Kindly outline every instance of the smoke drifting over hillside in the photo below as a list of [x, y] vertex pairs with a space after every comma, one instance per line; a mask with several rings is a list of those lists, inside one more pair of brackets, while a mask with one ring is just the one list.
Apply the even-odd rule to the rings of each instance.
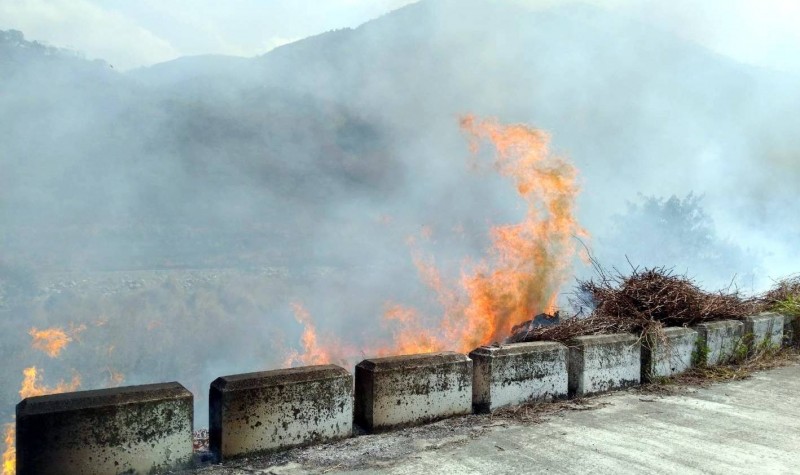
[[[39, 367], [39, 386], [69, 385], [77, 373], [83, 388], [178, 379], [196, 394], [201, 425], [207, 384], [217, 376], [303, 363], [303, 344], [311, 345], [310, 321], [319, 340], [338, 341], [358, 357], [386, 342], [415, 333], [406, 307], [414, 307], [419, 315], [442, 316], [442, 301], [421, 275], [414, 256], [432, 257], [443, 281], [460, 282], [464, 261], [479, 262], [498, 237], [490, 231], [526, 221], [530, 208], [548, 203], [540, 194], [528, 203], [500, 172], [486, 165], [493, 148], [473, 156], [458, 120], [467, 113], [549, 133], [553, 156], [567, 156], [580, 171], [574, 184], [582, 192], [569, 205], [570, 227], [520, 235], [535, 245], [575, 246], [580, 227], [589, 231], [588, 245], [605, 265], [626, 266], [626, 254], [638, 264], [675, 266], [712, 287], [728, 284], [734, 274], [747, 291], [800, 268], [791, 246], [800, 236], [800, 226], [794, 216], [800, 170], [798, 129], [799, 79], [739, 64], [685, 41], [599, 9], [575, 5], [530, 11], [508, 2], [440, 0], [413, 4], [352, 30], [335, 31], [287, 45], [258, 58], [194, 57], [121, 74], [102, 62], [38, 44], [11, 30], [0, 35], [0, 354], [5, 361], [0, 415], [10, 416], [26, 367]], [[504, 314], [504, 327], [528, 313], [564, 303], [564, 295], [549, 299], [565, 278], [588, 271], [568, 252], [557, 280], [529, 282], [528, 296], [547, 286], [547, 297]], [[482, 278], [489, 295], [505, 277], [488, 272]], [[462, 314], [481, 311], [464, 305], [452, 315], [456, 326]], [[507, 269], [532, 275], [536, 269], [511, 264]], [[478, 332], [493, 340], [501, 333]]]

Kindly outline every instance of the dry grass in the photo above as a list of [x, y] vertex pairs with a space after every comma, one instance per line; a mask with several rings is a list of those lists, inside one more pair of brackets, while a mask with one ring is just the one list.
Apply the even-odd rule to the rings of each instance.
[[507, 407], [499, 409], [489, 416], [492, 421], [499, 420], [501, 425], [505, 421], [521, 422], [534, 424], [544, 422], [548, 416], [565, 411], [581, 411], [598, 409], [611, 404], [607, 402], [599, 401], [595, 398], [590, 397], [588, 398], [575, 398], [567, 400], [560, 400], [549, 402], [540, 402]]
[[782, 304], [788, 301], [795, 301], [800, 298], [800, 275], [793, 275], [776, 282], [772, 289], [762, 295], [761, 300], [764, 307], [773, 308]]
[[668, 394], [677, 389], [696, 386], [705, 387], [711, 384], [721, 382], [742, 380], [750, 377], [756, 372], [794, 364], [800, 363], [800, 351], [795, 347], [785, 347], [777, 349], [764, 348], [748, 356], [741, 362], [722, 365], [695, 367], [684, 373], [668, 378], [663, 378], [640, 386], [640, 391], [650, 393]]
[[800, 277], [796, 276], [777, 282], [774, 288], [762, 295], [751, 297], [742, 296], [737, 290], [726, 289], [715, 291], [705, 291], [687, 276], [674, 274], [671, 269], [663, 268], [641, 269], [634, 267], [629, 275], [624, 275], [618, 271], [609, 272], [595, 262], [596, 278], [579, 282], [575, 302], [577, 307], [591, 310], [588, 316], [577, 315], [562, 320], [559, 324], [543, 327], [525, 324], [515, 327], [516, 331], [507, 339], [508, 343], [531, 341], [557, 341], [565, 343], [578, 336], [614, 333], [631, 333], [660, 336], [665, 326], [691, 326], [704, 322], [724, 320], [742, 320], [747, 316], [770, 310], [800, 315]]

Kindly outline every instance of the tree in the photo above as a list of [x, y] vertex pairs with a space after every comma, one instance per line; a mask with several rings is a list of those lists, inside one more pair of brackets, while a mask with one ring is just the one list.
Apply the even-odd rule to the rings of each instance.
[[750, 284], [759, 264], [758, 255], [717, 234], [713, 219], [706, 213], [702, 206], [703, 197], [691, 193], [682, 199], [674, 195], [667, 199], [639, 194], [638, 202], [629, 202], [626, 213], [614, 216], [610, 231], [598, 239], [598, 254], [602, 261], [617, 267], [628, 265], [625, 260], [636, 266], [652, 267], [657, 266], [675, 267], [676, 272], [685, 272], [707, 285], [714, 286], [726, 285], [737, 275], [737, 282], [744, 285]]

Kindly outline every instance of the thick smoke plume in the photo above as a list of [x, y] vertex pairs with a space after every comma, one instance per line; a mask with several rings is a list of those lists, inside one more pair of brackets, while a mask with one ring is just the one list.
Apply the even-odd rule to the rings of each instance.
[[[576, 237], [592, 234], [587, 243], [607, 267], [627, 268], [626, 256], [642, 266], [673, 266], [712, 289], [731, 283], [753, 292], [800, 267], [794, 247], [800, 236], [797, 214], [799, 81], [796, 77], [743, 65], [674, 36], [598, 8], [576, 5], [528, 10], [513, 2], [474, 0], [424, 0], [360, 26], [308, 38], [254, 58], [195, 57], [122, 73], [108, 64], [37, 42], [18, 31], [0, 32], [0, 357], [0, 417], [10, 422], [22, 383], [40, 389], [71, 388], [77, 376], [83, 389], [179, 380], [196, 395], [197, 427], [205, 425], [207, 385], [217, 376], [325, 361], [348, 363], [366, 356], [439, 349], [464, 349], [502, 339], [514, 324], [560, 305], [574, 275], [586, 277], [589, 271], [576, 262]], [[458, 129], [459, 116], [474, 113]], [[23, 371], [36, 367], [33, 380]]]

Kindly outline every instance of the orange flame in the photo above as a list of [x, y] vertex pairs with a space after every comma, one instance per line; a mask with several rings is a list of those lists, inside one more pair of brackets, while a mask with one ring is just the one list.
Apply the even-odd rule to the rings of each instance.
[[431, 335], [422, 323], [419, 314], [415, 309], [396, 304], [388, 304], [383, 316], [384, 321], [394, 323], [393, 332], [393, 346], [379, 349], [371, 352], [381, 356], [388, 356], [400, 354], [413, 354], [433, 352], [440, 350], [441, 342]]
[[304, 328], [301, 338], [301, 343], [303, 348], [303, 352], [291, 351], [284, 361], [284, 366], [305, 365], [317, 365], [333, 363], [342, 363], [348, 361], [349, 357], [354, 351], [350, 348], [346, 347], [336, 340], [331, 340], [329, 344], [323, 345], [319, 343], [316, 328], [309, 312], [299, 301], [291, 304], [295, 318]]
[[81, 381], [79, 374], [74, 374], [72, 380], [68, 383], [62, 380], [54, 387], [49, 387], [41, 385], [41, 375], [35, 366], [23, 369], [23, 380], [21, 388], [19, 392], [21, 398], [24, 399], [28, 397], [53, 394], [74, 391], [80, 387]]
[[33, 348], [42, 351], [52, 358], [58, 357], [61, 352], [73, 339], [77, 335], [86, 329], [86, 325], [81, 325], [77, 327], [71, 327], [68, 332], [60, 328], [54, 327], [42, 330], [35, 328], [31, 328], [28, 333], [33, 339], [31, 344]]
[[6, 449], [3, 454], [2, 458], [3, 462], [2, 469], [2, 475], [14, 475], [16, 471], [16, 461], [15, 438], [15, 423], [8, 423], [5, 427], [5, 434], [4, 438]]
[[472, 135], [472, 151], [477, 150], [479, 139], [488, 139], [496, 148], [495, 165], [500, 173], [514, 181], [518, 193], [528, 207], [522, 223], [495, 227], [491, 232], [493, 244], [491, 265], [481, 265], [474, 274], [462, 276], [462, 283], [471, 300], [464, 313], [470, 330], [460, 341], [464, 350], [480, 344], [498, 340], [507, 336], [514, 325], [528, 320], [540, 312], [552, 313], [555, 309], [558, 292], [567, 279], [570, 267], [577, 253], [574, 237], [586, 237], [587, 233], [578, 223], [575, 214], [575, 203], [578, 192], [576, 168], [564, 159], [550, 154], [547, 134], [523, 125], [503, 126], [493, 121], [478, 121], [472, 116], [462, 119], [462, 127]]
[[[49, 387], [41, 385], [41, 376], [36, 367], [31, 367], [23, 369], [23, 381], [19, 394], [22, 399], [33, 396], [62, 393], [63, 392], [74, 391], [79, 388], [81, 383], [79, 375], [74, 375], [72, 381], [68, 383], [61, 381], [54, 387]], [[5, 435], [4, 439], [6, 448], [3, 454], [3, 470], [2, 475], [14, 475], [16, 471], [15, 423], [7, 423], [5, 430]]]
[[[374, 355], [401, 354], [447, 350], [469, 351], [480, 345], [502, 340], [509, 335], [514, 325], [529, 320], [541, 312], [552, 313], [555, 309], [559, 290], [568, 278], [570, 266], [578, 253], [574, 237], [588, 236], [575, 218], [575, 204], [578, 193], [576, 168], [564, 159], [552, 154], [549, 149], [549, 135], [525, 125], [504, 126], [493, 120], [480, 120], [468, 115], [461, 122], [462, 129], [470, 136], [470, 149], [477, 160], [481, 142], [488, 141], [495, 148], [494, 169], [503, 176], [510, 178], [518, 195], [526, 207], [525, 216], [520, 223], [496, 226], [489, 230], [493, 245], [486, 258], [476, 264], [463, 266], [460, 280], [451, 283], [443, 276], [433, 260], [424, 258], [419, 252], [411, 251], [420, 278], [436, 295], [444, 314], [436, 318], [425, 318], [415, 309], [388, 302], [383, 317], [384, 323], [391, 328], [393, 340], [388, 346], [368, 351]], [[307, 312], [298, 318], [296, 310], [296, 318], [305, 328], [303, 335], [304, 355], [291, 355], [290, 361], [301, 362], [322, 360], [329, 350], [317, 341], [314, 326]], [[433, 227], [421, 227], [421, 240], [431, 240]], [[407, 241], [412, 248], [420, 241], [411, 236]]]
[[[578, 193], [576, 168], [565, 160], [550, 153], [547, 134], [524, 125], [503, 126], [494, 121], [480, 121], [469, 115], [462, 120], [461, 126], [470, 136], [470, 148], [476, 157], [482, 140], [487, 140], [495, 147], [494, 167], [501, 175], [511, 178], [518, 194], [526, 206], [526, 214], [521, 223], [493, 227], [490, 232], [493, 244], [487, 259], [463, 271], [459, 285], [446, 282], [432, 262], [415, 255], [414, 260], [422, 281], [436, 293], [444, 312], [436, 329], [415, 333], [421, 343], [418, 348], [453, 349], [466, 352], [480, 345], [504, 339], [514, 325], [528, 320], [540, 312], [552, 313], [555, 309], [559, 289], [567, 279], [569, 269], [576, 254], [575, 236], [587, 236], [575, 217], [575, 200]], [[407, 339], [414, 333], [402, 332], [393, 344], [399, 348], [413, 347]], [[391, 314], [385, 314], [383, 319], [391, 319]]]
[[59, 328], [52, 328], [40, 330], [34, 327], [29, 330], [29, 335], [33, 338], [32, 347], [45, 353], [52, 358], [56, 358], [67, 345], [72, 340], [65, 331]]

